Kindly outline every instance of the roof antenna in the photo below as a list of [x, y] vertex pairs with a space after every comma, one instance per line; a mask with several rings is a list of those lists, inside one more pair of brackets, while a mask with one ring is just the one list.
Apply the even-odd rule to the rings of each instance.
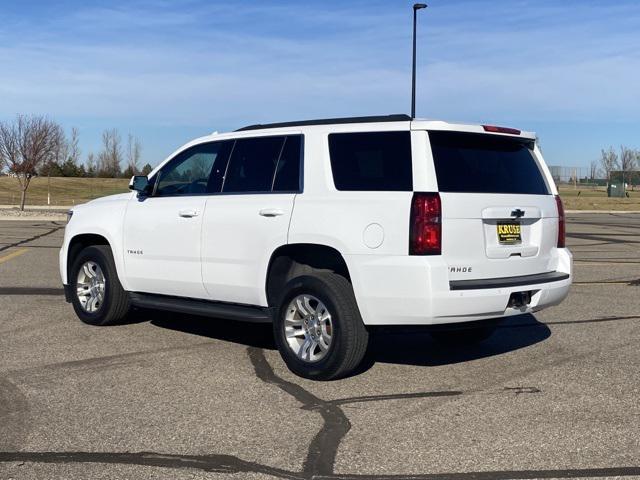
[[415, 119], [415, 108], [416, 86], [416, 28], [417, 12], [418, 10], [427, 8], [427, 4], [419, 3], [413, 4], [413, 53], [412, 76], [412, 87], [411, 110], [411, 119]]

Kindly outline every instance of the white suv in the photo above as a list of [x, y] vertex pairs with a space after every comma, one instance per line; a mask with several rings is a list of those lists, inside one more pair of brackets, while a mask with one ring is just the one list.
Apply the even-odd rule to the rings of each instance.
[[532, 134], [500, 127], [413, 120], [405, 114], [250, 126], [231, 133], [209, 135], [190, 142], [159, 165], [148, 177], [133, 177], [130, 186], [134, 192], [98, 199], [73, 208], [60, 254], [60, 270], [67, 298], [83, 322], [103, 326], [123, 320], [133, 306], [254, 322], [273, 322], [275, 341], [287, 366], [296, 374], [313, 379], [331, 379], [347, 375], [359, 365], [367, 349], [369, 327], [380, 325], [430, 325], [435, 336], [468, 341], [482, 341], [493, 331], [499, 319], [556, 305], [566, 297], [572, 280], [572, 256], [565, 246], [565, 221], [558, 193]]

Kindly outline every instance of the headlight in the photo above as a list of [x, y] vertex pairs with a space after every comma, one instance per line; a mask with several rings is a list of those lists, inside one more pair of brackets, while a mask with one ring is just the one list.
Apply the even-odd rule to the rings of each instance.
[[69, 223], [69, 221], [70, 221], [72, 217], [74, 212], [72, 211], [74, 210], [68, 210], [67, 213], [67, 223]]

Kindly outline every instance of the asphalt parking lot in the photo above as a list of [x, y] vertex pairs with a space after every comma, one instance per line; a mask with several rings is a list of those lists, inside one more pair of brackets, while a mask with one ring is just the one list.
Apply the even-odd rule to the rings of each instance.
[[454, 348], [437, 344], [423, 331], [375, 333], [370, 356], [360, 375], [334, 382], [310, 382], [288, 372], [273, 345], [269, 327], [147, 312], [138, 313], [135, 324], [101, 328], [81, 324], [64, 300], [57, 269], [57, 256], [63, 233], [63, 223], [31, 221], [0, 221], [0, 478], [94, 478], [242, 478], [368, 478], [483, 479], [640, 477], [640, 214], [582, 214], [569, 217], [568, 242], [575, 259], [576, 282], [568, 299], [559, 307], [509, 320], [490, 340], [476, 347]]

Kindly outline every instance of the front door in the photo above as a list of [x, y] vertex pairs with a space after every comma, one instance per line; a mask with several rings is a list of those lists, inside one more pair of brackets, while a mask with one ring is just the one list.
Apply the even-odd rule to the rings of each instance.
[[207, 298], [202, 280], [201, 267], [201, 238], [203, 217], [208, 194], [219, 191], [228, 155], [229, 142], [211, 142], [194, 146], [180, 152], [150, 179], [153, 188], [148, 195], [141, 195], [129, 201], [124, 224], [124, 248], [125, 270], [128, 284], [131, 291], [197, 298]]

